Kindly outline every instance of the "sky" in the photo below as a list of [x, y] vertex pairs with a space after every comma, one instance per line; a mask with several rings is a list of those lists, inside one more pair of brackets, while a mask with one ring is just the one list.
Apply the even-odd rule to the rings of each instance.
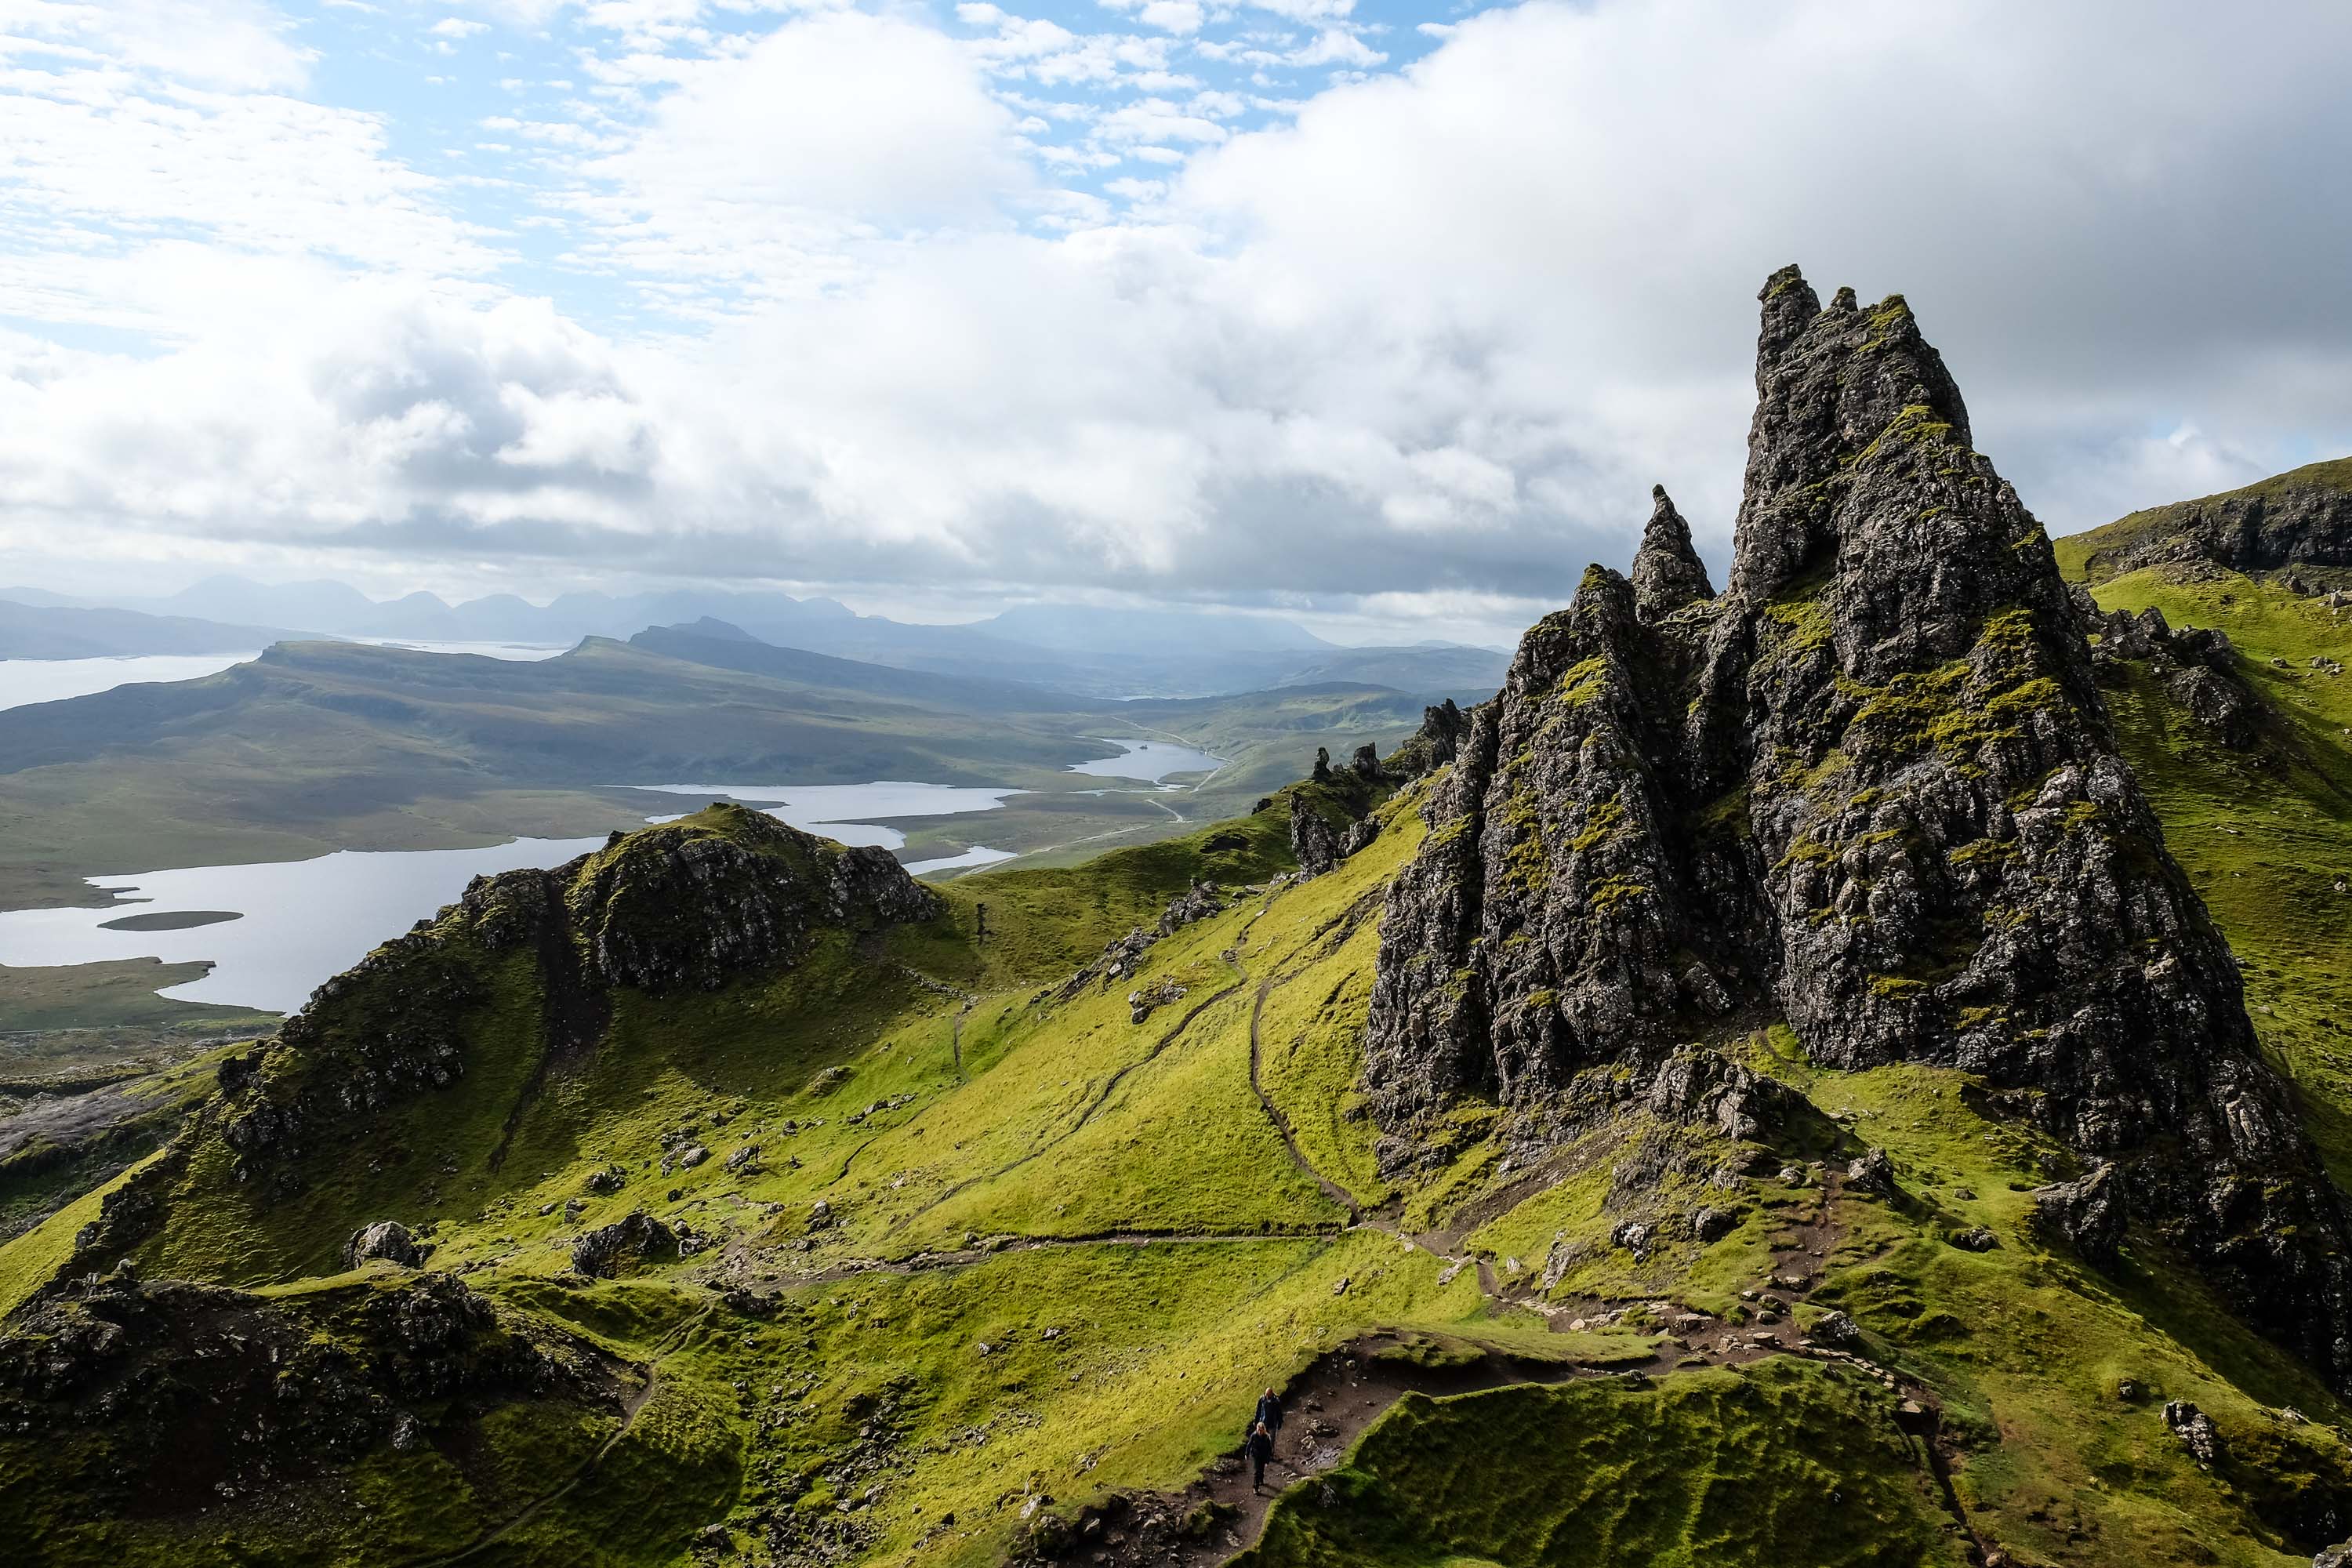
[[1979, 442], [2054, 534], [2352, 449], [2352, 7], [2089, 3], [1926, 6], [1705, 0], [1472, 7], [1374, 0], [1074, 0], [902, 5], [722, 0], [0, 1], [0, 581], [85, 594], [166, 592], [217, 572], [465, 595], [708, 581], [771, 585], [915, 619], [967, 619], [1027, 599], [1274, 609], [1342, 640], [1506, 640], [1570, 594], [1588, 560], [1624, 565], [1662, 481], [1721, 574], [1738, 498], [1759, 284], [1791, 259], [1821, 288], [1906, 294], [1967, 393]]

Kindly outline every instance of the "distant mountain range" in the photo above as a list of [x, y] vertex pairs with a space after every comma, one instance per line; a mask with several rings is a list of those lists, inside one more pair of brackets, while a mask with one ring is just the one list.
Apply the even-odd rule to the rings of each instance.
[[132, 656], [229, 654], [256, 651], [278, 642], [315, 635], [277, 626], [248, 626], [177, 616], [159, 616], [110, 608], [30, 605], [0, 597], [0, 658], [49, 660]]
[[426, 641], [504, 641], [569, 645], [589, 636], [625, 639], [648, 627], [716, 621], [774, 647], [987, 682], [1010, 682], [1094, 698], [1205, 696], [1334, 680], [1482, 699], [1498, 685], [1508, 662], [1502, 651], [1447, 643], [1369, 647], [1338, 646], [1278, 618], [1190, 611], [1032, 605], [968, 625], [928, 625], [859, 615], [835, 601], [766, 592], [675, 590], [618, 597], [596, 593], [565, 594], [543, 607], [507, 594], [451, 605], [426, 592], [379, 603], [344, 584], [322, 581], [272, 585], [222, 575], [162, 599], [122, 599], [102, 606], [33, 589], [0, 589], [0, 601], [12, 601], [0, 635], [19, 617], [36, 617], [51, 628], [46, 637], [0, 640], [0, 658], [65, 658], [112, 653], [220, 652], [300, 636]]

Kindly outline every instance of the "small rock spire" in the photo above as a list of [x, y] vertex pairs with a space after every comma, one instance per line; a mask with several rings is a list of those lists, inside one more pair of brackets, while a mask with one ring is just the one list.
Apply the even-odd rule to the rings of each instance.
[[1716, 596], [1705, 565], [1694, 549], [1689, 527], [1662, 486], [1653, 486], [1654, 509], [1631, 571], [1637, 616], [1645, 623], [1657, 621], [1691, 603]]
[[1798, 265], [1790, 264], [1772, 272], [1758, 296], [1763, 307], [1758, 354], [1757, 376], [1759, 394], [1763, 393], [1782, 355], [1822, 311], [1818, 295], [1803, 278]]

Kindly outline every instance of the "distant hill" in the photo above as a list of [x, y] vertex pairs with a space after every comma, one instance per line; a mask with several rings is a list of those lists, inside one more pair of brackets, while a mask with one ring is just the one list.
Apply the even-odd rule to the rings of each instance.
[[183, 616], [163, 616], [117, 609], [34, 605], [0, 598], [0, 658], [48, 660], [151, 655], [196, 655], [255, 651], [278, 642], [316, 636], [276, 626], [230, 624]]
[[814, 688], [892, 697], [960, 712], [1060, 712], [1116, 706], [1101, 700], [1081, 698], [1024, 683], [961, 679], [921, 670], [909, 670], [772, 645], [730, 624], [708, 617], [686, 625], [649, 627], [627, 639], [633, 647], [701, 665], [754, 674]]
[[1041, 605], [1018, 607], [976, 624], [976, 630], [1034, 646], [1094, 654], [1139, 654], [1160, 657], [1193, 647], [1229, 652], [1286, 652], [1331, 649], [1336, 647], [1290, 622], [1260, 616], [1186, 611]]
[[672, 590], [637, 595], [568, 594], [541, 607], [509, 594], [453, 605], [425, 592], [380, 603], [341, 582], [319, 581], [273, 585], [218, 575], [166, 598], [120, 602], [119, 607], [156, 616], [304, 627], [341, 637], [450, 641], [511, 640], [568, 645], [590, 636], [626, 639], [647, 628], [716, 621], [767, 645], [972, 681], [1013, 683], [1093, 699], [1176, 698], [1225, 695], [1333, 680], [1435, 694], [1484, 696], [1498, 684], [1507, 661], [1500, 652], [1442, 644], [1399, 647], [1349, 647], [1328, 643], [1286, 620], [1244, 614], [1043, 605], [1018, 607], [984, 622], [938, 626], [856, 614], [835, 601], [763, 591]]
[[2300, 467], [2237, 489], [2134, 512], [2105, 526], [2055, 542], [2063, 568], [2071, 576], [2095, 584], [2151, 564], [2200, 563], [2249, 574], [2315, 569], [2334, 583], [2333, 574], [2352, 571], [2352, 457]]

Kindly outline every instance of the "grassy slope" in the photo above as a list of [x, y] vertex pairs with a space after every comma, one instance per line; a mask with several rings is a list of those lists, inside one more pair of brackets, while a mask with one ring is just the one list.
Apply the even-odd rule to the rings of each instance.
[[1330, 1478], [1333, 1502], [1298, 1488], [1279, 1503], [1261, 1544], [1237, 1560], [1235, 1568], [1426, 1568], [1484, 1563], [1610, 1568], [1622, 1564], [1804, 1563], [1815, 1568], [1921, 1568], [1964, 1563], [1958, 1543], [1944, 1535], [1916, 1445], [1891, 1426], [1891, 1396], [1864, 1380], [1778, 1361], [1748, 1373], [1716, 1369], [1676, 1375], [1656, 1389], [1612, 1383], [1518, 1387], [1436, 1400], [1412, 1394], [1361, 1439], [1348, 1466]]
[[2073, 580], [2100, 582], [2116, 574], [2109, 553], [2146, 535], [2175, 530], [2188, 515], [2204, 510], [2212, 502], [2241, 497], [2266, 497], [2307, 490], [2352, 491], [2352, 457], [2317, 462], [2270, 477], [2239, 489], [2143, 510], [2102, 527], [2053, 542], [2062, 574]]
[[[1255, 1390], [1363, 1329], [1402, 1323], [1508, 1334], [1466, 1276], [1440, 1288], [1433, 1258], [1360, 1230], [1292, 1166], [1249, 1088], [1249, 1025], [1262, 984], [1260, 1081], [1315, 1165], [1366, 1203], [1402, 1196], [1409, 1219], [1473, 1227], [1472, 1245], [1526, 1277], [1560, 1243], [1571, 1257], [1557, 1294], [1677, 1299], [1739, 1315], [1776, 1239], [1823, 1215], [1821, 1187], [1755, 1181], [1732, 1195], [1674, 1177], [1639, 1200], [1660, 1214], [1717, 1202], [1738, 1214], [1729, 1237], [1637, 1260], [1609, 1242], [1615, 1167], [1691, 1133], [1659, 1127], [1563, 1154], [1536, 1179], [1505, 1170], [1469, 1117], [1453, 1166], [1392, 1195], [1372, 1164], [1370, 1123], [1352, 1112], [1378, 891], [1421, 831], [1407, 800], [1372, 847], [1327, 878], [1242, 905], [1158, 944], [1133, 980], [1064, 1000], [1045, 989], [1197, 875], [1256, 881], [1283, 861], [1281, 811], [1241, 820], [1242, 848], [1206, 853], [1206, 832], [1065, 869], [995, 872], [949, 886], [950, 913], [865, 954], [831, 949], [793, 975], [701, 998], [627, 1001], [596, 1061], [532, 1106], [500, 1173], [483, 1168], [535, 1032], [536, 1003], [518, 978], [461, 1089], [400, 1113], [291, 1204], [263, 1205], [198, 1166], [188, 1215], [151, 1249], [150, 1267], [257, 1282], [321, 1270], [350, 1226], [385, 1215], [436, 1226], [436, 1265], [663, 1370], [665, 1395], [603, 1475], [512, 1538], [507, 1561], [683, 1562], [684, 1530], [726, 1510], [744, 1546], [755, 1521], [845, 1542], [871, 1560], [980, 1564], [1002, 1556], [1026, 1497], [1174, 1485], [1230, 1444]], [[1874, 1354], [1936, 1388], [1962, 1448], [1954, 1483], [1974, 1522], [2021, 1563], [2284, 1564], [2309, 1556], [2311, 1500], [2352, 1487], [2337, 1404], [2289, 1361], [2226, 1321], [2164, 1258], [2137, 1253], [2111, 1279], [2043, 1250], [2024, 1226], [2028, 1190], [2064, 1165], [2057, 1152], [1975, 1110], [1964, 1079], [1922, 1068], [1823, 1073], [1780, 1030], [1751, 1042], [1753, 1062], [1803, 1090], [1825, 1114], [1809, 1152], [1839, 1160], [1869, 1144], [1893, 1154], [1906, 1195], [1894, 1204], [1849, 1194], [1827, 1206], [1843, 1237], [1818, 1300], [1853, 1313]], [[1770, 1363], [1761, 1372], [1680, 1373], [1650, 1390], [1584, 1387], [1402, 1405], [1334, 1479], [1349, 1509], [1286, 1499], [1258, 1563], [1937, 1562], [1915, 1458], [1887, 1446], [1868, 1388]], [[2242, 587], [2230, 603], [2126, 579], [2102, 591], [2114, 603], [2161, 602], [2178, 623], [2225, 624], [2301, 731], [2299, 761], [2252, 764], [2179, 731], [2150, 693], [2118, 695], [2117, 718], [2181, 855], [2244, 958], [2264, 1038], [2296, 1079], [2339, 1172], [2350, 1154], [2338, 988], [2352, 969], [2331, 879], [2352, 868], [2341, 684], [2259, 661], [2344, 647], [2309, 605]], [[637, 1206], [758, 1246], [751, 1281], [778, 1299], [772, 1318], [703, 1313], [711, 1261], [580, 1289], [556, 1282], [570, 1237]], [[2157, 1415], [2165, 1398], [2192, 1398], [2220, 1423], [2231, 1458], [2211, 1474], [2196, 1468]], [[457, 1542], [474, 1503], [446, 1489], [411, 1503], [384, 1492], [410, 1540]], [[756, 1168], [656, 1172], [661, 1135], [688, 1130], [719, 1154], [757, 1142]], [[37, 1278], [89, 1202], [0, 1252], [0, 1279]], [[608, 1159], [630, 1180], [568, 1222], [558, 1206]], [[1188, 989], [1141, 1026], [1128, 1021], [1126, 991], [1166, 979]], [[1945, 1237], [1980, 1224], [1997, 1234], [1994, 1252], [1962, 1252]], [[911, 1258], [977, 1243], [969, 1261], [898, 1272]], [[161, 1545], [160, 1534], [117, 1543], [117, 1561]]]

